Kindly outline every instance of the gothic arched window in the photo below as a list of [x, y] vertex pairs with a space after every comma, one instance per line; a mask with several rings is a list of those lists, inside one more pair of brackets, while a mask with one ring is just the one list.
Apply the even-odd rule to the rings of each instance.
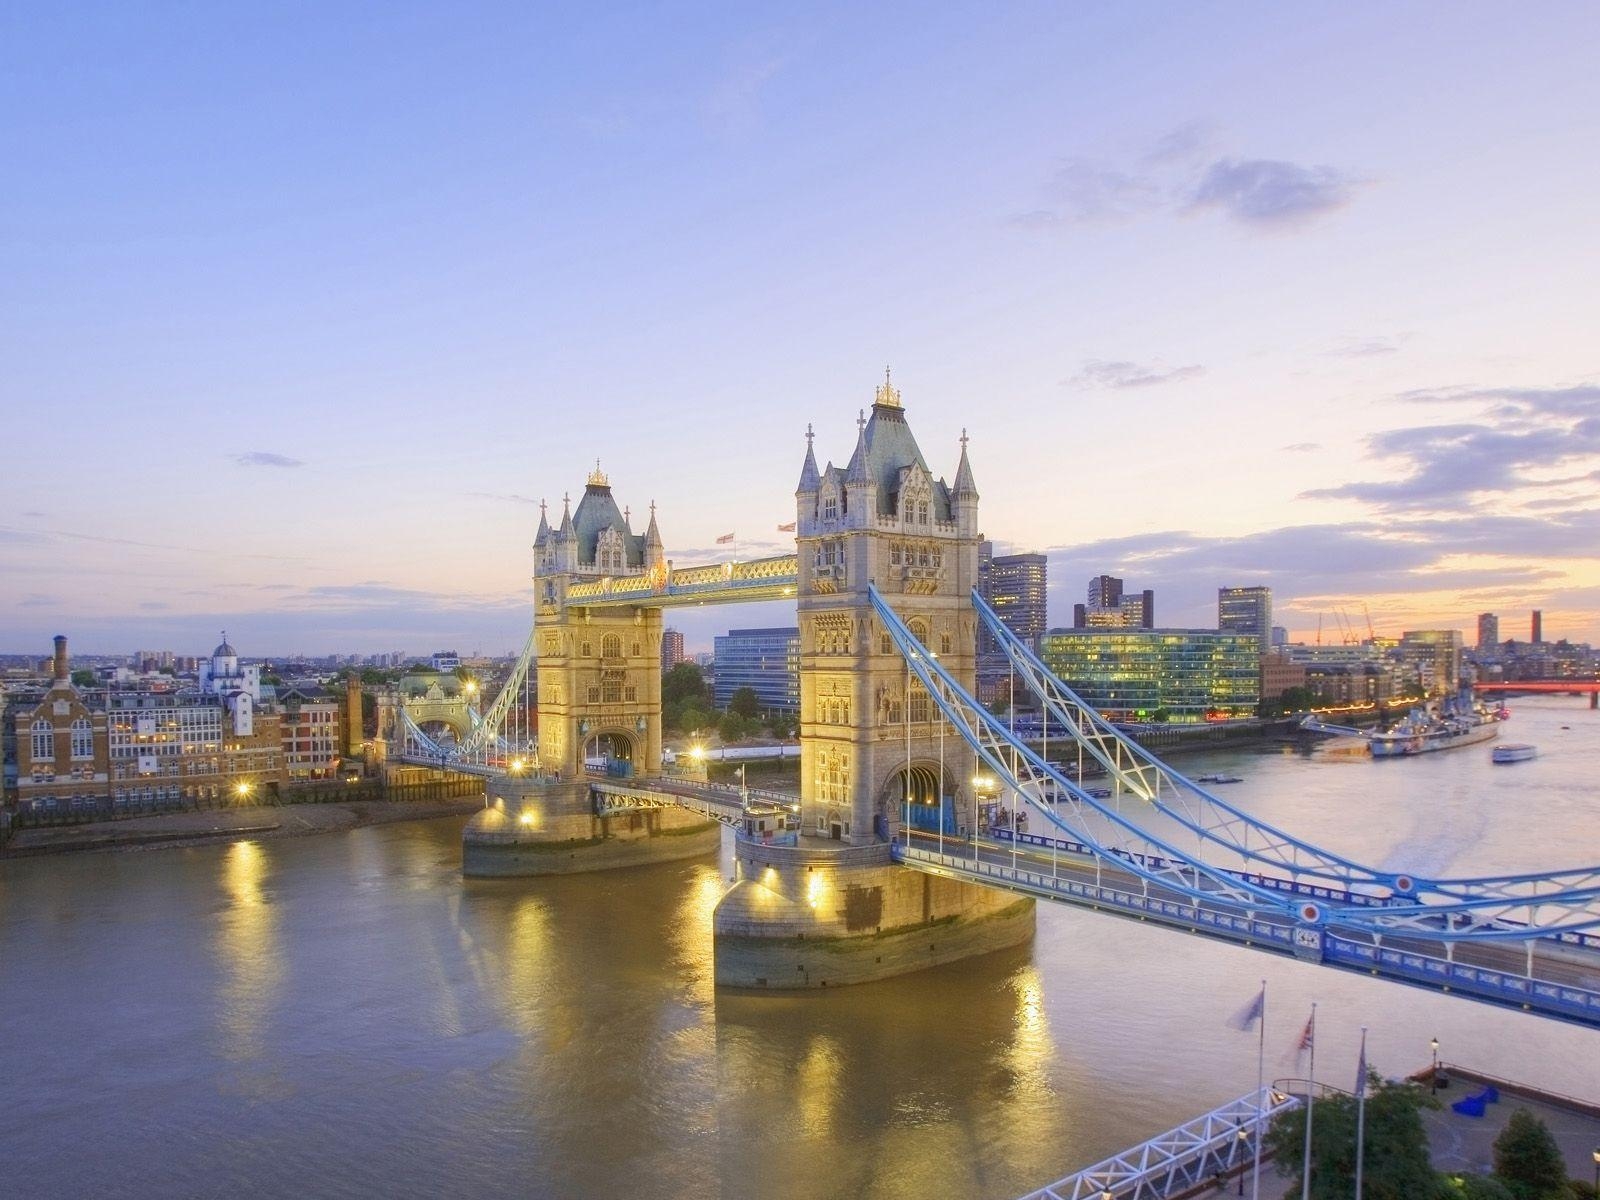
[[40, 760], [54, 761], [54, 733], [52, 725], [43, 719], [34, 720], [31, 727], [32, 757], [36, 762]]
[[71, 758], [76, 759], [92, 759], [94, 754], [92, 725], [87, 718], [80, 717], [73, 722], [71, 728]]
[[605, 658], [617, 658], [622, 656], [622, 643], [619, 635], [609, 634], [602, 637], [601, 648], [601, 656]]

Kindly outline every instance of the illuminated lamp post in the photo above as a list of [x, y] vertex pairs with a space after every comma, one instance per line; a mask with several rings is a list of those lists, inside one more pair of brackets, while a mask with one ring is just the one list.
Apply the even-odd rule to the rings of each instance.
[[1430, 1077], [1430, 1094], [1436, 1095], [1438, 1086], [1438, 1075], [1439, 1061], [1438, 1054], [1440, 1042], [1436, 1036], [1431, 1039], [1430, 1044], [1432, 1056], [1432, 1065]]

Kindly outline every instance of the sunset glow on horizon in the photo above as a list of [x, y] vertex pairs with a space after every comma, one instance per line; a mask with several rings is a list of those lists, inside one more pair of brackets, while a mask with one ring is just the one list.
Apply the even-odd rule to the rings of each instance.
[[[0, 528], [0, 652], [44, 654], [58, 632], [81, 654], [161, 647], [202, 654], [225, 626], [244, 654], [517, 649], [531, 623], [531, 544], [544, 500], [554, 520], [598, 460], [640, 532], [654, 502], [669, 558], [679, 566], [782, 552], [810, 423], [819, 463], [844, 464], [887, 362], [932, 474], [952, 479], [966, 431], [984, 532], [1003, 549], [1049, 553], [1052, 624], [1065, 625], [1093, 574], [1155, 590], [1158, 626], [1214, 627], [1218, 587], [1265, 583], [1293, 640], [1455, 627], [1496, 611], [1503, 637], [1527, 638], [1529, 610], [1542, 609], [1545, 639], [1600, 642], [1600, 370], [1592, 321], [1600, 241], [1600, 78], [1591, 67], [1600, 14], [1593, 6], [1181, 6], [836, 7], [786, 16], [719, 4], [672, 11], [546, 13], [507, 4], [472, 9], [273, 12], [158, 6], [15, 10], [0, 19], [0, 99], [12, 184], [0, 198], [1, 391], [11, 431]], [[671, 613], [693, 651], [730, 626], [781, 624], [778, 605]]]

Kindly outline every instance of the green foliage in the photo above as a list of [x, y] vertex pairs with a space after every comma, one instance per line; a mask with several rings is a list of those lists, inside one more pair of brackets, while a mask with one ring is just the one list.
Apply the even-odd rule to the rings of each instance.
[[[1364, 1200], [1423, 1200], [1440, 1194], [1441, 1178], [1431, 1169], [1426, 1132], [1421, 1121], [1421, 1110], [1438, 1105], [1415, 1084], [1387, 1084], [1372, 1075], [1365, 1113]], [[1347, 1200], [1353, 1193], [1357, 1112], [1354, 1096], [1342, 1095], [1316, 1099], [1312, 1121], [1311, 1196], [1317, 1200]], [[1265, 1144], [1295, 1181], [1287, 1196], [1301, 1195], [1306, 1113], [1303, 1108], [1281, 1115], [1270, 1128]]]
[[794, 718], [787, 714], [779, 712], [772, 715], [767, 723], [772, 736], [779, 739], [788, 739], [794, 736], [796, 725]]
[[699, 702], [696, 707], [710, 708], [710, 696], [700, 666], [689, 662], [680, 662], [662, 676], [661, 689], [663, 703]]
[[753, 688], [745, 686], [737, 689], [733, 692], [728, 705], [728, 711], [748, 720], [756, 718], [760, 712], [760, 698]]
[[1518, 1200], [1565, 1200], [1568, 1195], [1566, 1170], [1560, 1149], [1545, 1123], [1525, 1108], [1518, 1108], [1494, 1144], [1494, 1172]]
[[80, 688], [88, 688], [96, 685], [96, 676], [92, 669], [76, 669], [71, 672], [71, 683]]
[[1501, 1180], [1491, 1175], [1466, 1174], [1441, 1176], [1440, 1200], [1515, 1200], [1513, 1194]]
[[730, 709], [722, 718], [719, 727], [719, 734], [724, 742], [732, 742], [740, 740], [748, 735], [749, 729], [746, 719]]

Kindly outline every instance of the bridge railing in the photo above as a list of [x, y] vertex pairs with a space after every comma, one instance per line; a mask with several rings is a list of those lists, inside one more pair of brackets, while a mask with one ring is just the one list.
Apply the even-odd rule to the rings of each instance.
[[1276, 1115], [1300, 1107], [1302, 1101], [1294, 1095], [1271, 1086], [1249, 1093], [1147, 1141], [1024, 1196], [1022, 1200], [1156, 1200], [1208, 1182], [1218, 1174], [1243, 1170], [1255, 1159], [1256, 1143]]

